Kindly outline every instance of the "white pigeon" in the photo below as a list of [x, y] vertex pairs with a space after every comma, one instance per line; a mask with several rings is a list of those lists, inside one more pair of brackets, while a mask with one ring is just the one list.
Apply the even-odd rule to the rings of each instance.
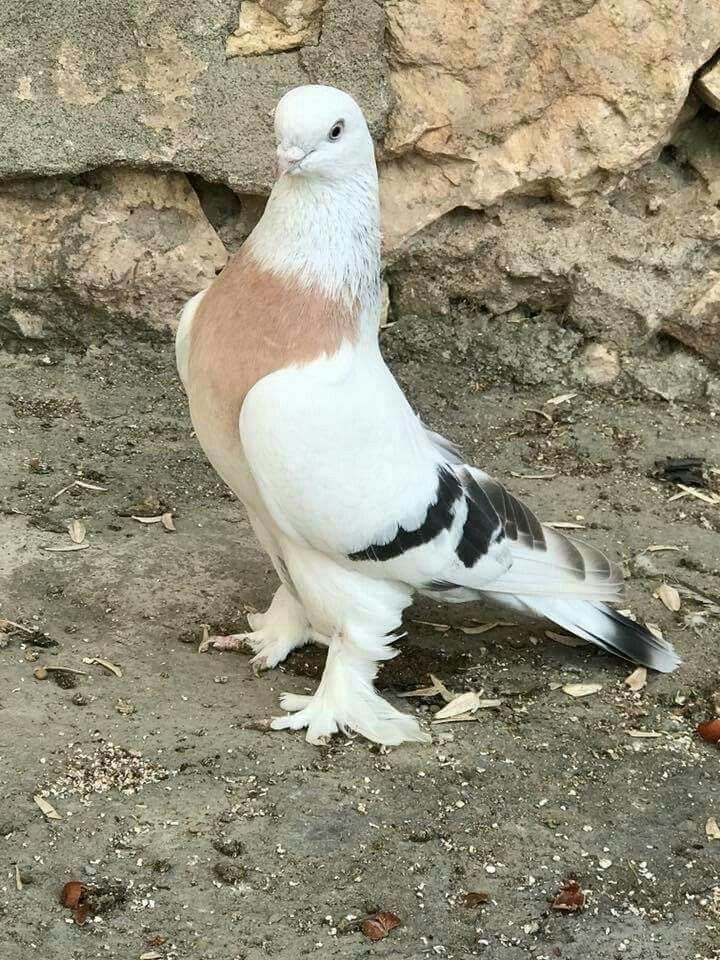
[[287, 715], [272, 720], [272, 728], [307, 729], [307, 740], [316, 744], [338, 731], [355, 731], [383, 745], [429, 739], [415, 718], [390, 706], [373, 688], [379, 662], [396, 656], [396, 630], [415, 592], [449, 602], [479, 601], [558, 626], [621, 657], [665, 673], [681, 662], [671, 646], [605, 604], [620, 599], [623, 576], [600, 551], [543, 526], [530, 510], [481, 470], [465, 463], [452, 444], [424, 428], [383, 359], [378, 342], [380, 303], [380, 213], [373, 143], [360, 108], [347, 93], [316, 84], [293, 89], [280, 100], [275, 115], [279, 175], [260, 223], [215, 281], [185, 305], [177, 335], [177, 360], [197, 437], [215, 470], [244, 503], [255, 532], [282, 581], [266, 613], [248, 616], [251, 633], [211, 639], [217, 649], [251, 646], [256, 668], [273, 668], [295, 648], [316, 639], [328, 646], [326, 666], [313, 696], [284, 695], [280, 702]]

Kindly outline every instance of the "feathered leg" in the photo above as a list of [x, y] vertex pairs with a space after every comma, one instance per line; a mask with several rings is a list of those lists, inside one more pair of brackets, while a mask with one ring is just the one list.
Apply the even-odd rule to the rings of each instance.
[[392, 632], [401, 621], [402, 610], [410, 603], [410, 591], [402, 584], [370, 578], [338, 565], [325, 555], [291, 545], [283, 546], [283, 553], [292, 581], [313, 626], [319, 633], [330, 636], [326, 665], [318, 688], [312, 696], [282, 695], [281, 705], [291, 715], [273, 719], [272, 729], [307, 729], [306, 739], [312, 743], [320, 743], [336, 732], [356, 732], [377, 743], [396, 744], [406, 741], [426, 741], [430, 739], [415, 718], [394, 708], [377, 693], [373, 683], [380, 662], [394, 657], [399, 652], [391, 646], [395, 637]]

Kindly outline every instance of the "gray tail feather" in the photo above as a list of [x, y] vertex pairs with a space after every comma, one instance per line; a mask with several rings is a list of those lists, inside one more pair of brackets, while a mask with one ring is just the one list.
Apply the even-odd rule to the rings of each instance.
[[607, 605], [575, 600], [572, 604], [549, 604], [545, 614], [557, 624], [584, 639], [619, 657], [663, 673], [671, 672], [681, 664], [680, 658], [670, 643], [657, 637], [647, 629]]
[[543, 620], [551, 621], [567, 631], [598, 646], [604, 650], [621, 658], [647, 667], [658, 672], [668, 673], [680, 666], [681, 660], [670, 642], [657, 637], [644, 627], [605, 604], [582, 600], [525, 596], [508, 597], [495, 594], [486, 594], [510, 608]]

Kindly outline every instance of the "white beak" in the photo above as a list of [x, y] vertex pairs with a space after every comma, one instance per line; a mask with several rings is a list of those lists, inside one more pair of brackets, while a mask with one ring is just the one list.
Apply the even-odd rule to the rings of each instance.
[[277, 156], [278, 174], [281, 176], [294, 168], [305, 158], [306, 154], [300, 147], [281, 144], [277, 149]]

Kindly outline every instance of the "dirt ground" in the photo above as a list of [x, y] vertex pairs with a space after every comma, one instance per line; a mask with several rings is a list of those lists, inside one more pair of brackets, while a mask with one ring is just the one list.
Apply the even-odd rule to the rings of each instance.
[[[419, 604], [409, 612], [401, 656], [386, 665], [379, 682], [389, 698], [429, 719], [442, 700], [396, 697], [438, 676], [454, 691], [476, 690], [503, 703], [468, 723], [433, 725], [433, 744], [381, 750], [359, 738], [313, 748], [298, 734], [265, 732], [260, 722], [277, 713], [279, 692], [312, 690], [322, 663], [322, 650], [308, 647], [280, 669], [254, 677], [245, 655], [196, 653], [204, 622], [214, 630], [243, 626], [247, 608], [265, 609], [276, 586], [273, 570], [252, 536], [241, 508], [215, 477], [193, 438], [169, 346], [110, 342], [82, 353], [0, 353], [0, 616], [39, 633], [9, 627], [0, 637], [0, 931], [2, 960], [140, 960], [297, 960], [303, 956], [533, 960], [682, 960], [720, 958], [720, 840], [708, 839], [706, 821], [720, 817], [720, 751], [696, 736], [695, 725], [713, 715], [713, 694], [720, 689], [720, 509], [651, 476], [655, 458], [693, 454], [720, 465], [719, 421], [704, 410], [584, 393], [553, 407], [551, 390], [478, 385], [465, 372], [441, 361], [430, 370], [395, 348], [395, 368], [424, 419], [461, 444], [469, 457], [496, 474], [548, 521], [578, 522], [581, 534], [627, 562], [629, 609], [673, 639], [685, 662], [675, 676], [652, 676], [639, 694], [622, 684], [631, 668], [586, 646], [570, 648], [529, 627], [501, 627], [468, 636], [457, 628], [483, 618], [478, 608]], [[63, 884], [74, 879], [88, 885], [89, 917], [82, 925], [59, 903]], [[392, 911], [402, 922], [384, 941], [370, 942], [357, 923], [377, 911]], [[584, 911], [568, 913], [552, 909], [553, 897], [574, 877], [588, 896]], [[47, 547], [72, 545], [66, 526], [75, 518], [85, 524], [87, 549], [59, 553]], [[681, 591], [682, 607], [674, 614], [652, 595], [664, 581]], [[558, 686], [579, 681], [603, 685], [595, 695], [573, 700]], [[175, 532], [131, 518], [173, 512]], [[35, 678], [42, 665], [84, 671]], [[34, 797], [49, 801], [61, 819], [44, 815]], [[85, 658], [103, 658], [122, 673]], [[678, 549], [645, 552], [653, 544]]]

